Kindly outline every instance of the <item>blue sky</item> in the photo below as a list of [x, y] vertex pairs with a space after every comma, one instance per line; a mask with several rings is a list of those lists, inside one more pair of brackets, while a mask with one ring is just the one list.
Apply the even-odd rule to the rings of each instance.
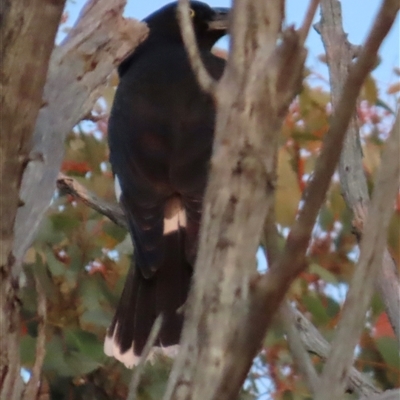
[[[366, 36], [371, 26], [372, 21], [378, 10], [381, 0], [342, 0], [342, 7], [345, 31], [348, 33], [350, 42], [354, 44], [361, 44]], [[390, 83], [394, 83], [397, 79], [392, 69], [400, 64], [400, 39], [399, 18], [397, 18], [396, 24], [385, 41], [380, 52], [382, 63], [373, 73], [378, 82], [378, 86], [384, 91]], [[169, 0], [128, 0], [125, 12], [125, 16], [134, 18], [142, 19], [155, 10], [170, 2]], [[313, 29], [307, 40], [307, 46], [309, 51], [307, 65], [327, 77], [327, 68], [316, 58], [324, 52], [322, 43], [318, 34]], [[288, 24], [295, 24], [295, 26], [299, 26], [304, 16], [306, 8], [309, 2], [305, 0], [287, 0], [287, 6], [286, 15]], [[70, 24], [74, 22], [84, 2], [83, 0], [68, 1], [67, 8], [70, 15]], [[230, 0], [209, 0], [206, 2], [212, 6], [230, 6]], [[223, 39], [220, 44], [221, 47], [227, 47], [227, 39]], [[315, 21], [319, 21], [319, 14], [318, 12]]]

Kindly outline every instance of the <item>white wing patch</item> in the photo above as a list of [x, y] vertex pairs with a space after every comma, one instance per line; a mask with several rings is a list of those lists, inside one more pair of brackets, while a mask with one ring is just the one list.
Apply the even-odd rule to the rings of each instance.
[[164, 225], [163, 234], [165, 235], [171, 233], [180, 229], [186, 227], [187, 223], [186, 212], [181, 201], [180, 197], [176, 196], [169, 199], [165, 207], [164, 216]]
[[[114, 329], [114, 333], [112, 337], [106, 336], [104, 343], [104, 353], [108, 356], [113, 357], [124, 364], [128, 368], [132, 368], [138, 364], [141, 358], [142, 357], [134, 355], [133, 344], [125, 353], [121, 353], [120, 347], [118, 343], [115, 339], [115, 335], [118, 328], [118, 323]], [[154, 357], [158, 354], [162, 354], [172, 358], [176, 356], [179, 350], [179, 345], [174, 345], [166, 347], [153, 347], [147, 360], [146, 361], [154, 362]]]
[[121, 198], [122, 191], [119, 180], [117, 175], [115, 175], [114, 178], [114, 188], [117, 201], [120, 201], [120, 196]]

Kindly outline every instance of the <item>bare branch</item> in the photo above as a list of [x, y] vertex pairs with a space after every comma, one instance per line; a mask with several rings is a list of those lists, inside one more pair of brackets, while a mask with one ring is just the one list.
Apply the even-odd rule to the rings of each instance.
[[130, 53], [146, 37], [147, 29], [145, 25], [137, 21], [123, 19], [122, 14], [126, 0], [110, 0], [106, 1], [88, 0], [76, 24], [62, 44], [53, 51], [50, 62], [50, 66], [44, 92], [44, 104], [38, 117], [35, 129], [31, 157], [24, 174], [20, 196], [25, 205], [18, 210], [15, 226], [15, 240], [13, 250], [16, 259], [15, 264], [19, 267], [26, 250], [31, 244], [43, 216], [49, 205], [56, 187], [56, 181], [64, 154], [64, 140], [75, 124], [89, 113], [105, 85], [107, 78], [118, 63]]
[[[343, 30], [340, 1], [334, 0], [323, 0], [321, 6], [322, 20], [318, 27], [319, 32], [321, 33], [326, 52], [329, 67], [332, 103], [335, 109], [338, 105], [340, 93], [356, 50], [358, 55], [361, 49], [348, 43], [347, 36]], [[359, 136], [359, 129], [355, 112], [348, 127], [340, 160], [339, 171], [341, 185], [345, 201], [354, 214], [354, 226], [357, 231], [357, 237], [360, 238], [363, 224], [363, 220], [369, 201], [368, 188], [362, 162], [362, 151]], [[390, 321], [400, 346], [400, 319], [397, 312], [400, 308], [400, 285], [397, 273], [397, 267], [389, 253], [386, 249], [381, 272], [378, 276], [376, 286], [381, 295]]]
[[162, 324], [162, 315], [159, 315], [154, 322], [141, 356], [140, 360], [134, 371], [129, 387], [129, 391], [128, 393], [127, 400], [135, 400], [140, 382], [140, 379], [143, 372], [144, 366], [151, 352], [155, 342], [160, 332]]
[[397, 339], [398, 346], [400, 349], [400, 319], [399, 315], [400, 305], [400, 285], [398, 271], [397, 267], [393, 258], [387, 249], [385, 249], [382, 264], [382, 268], [377, 277], [376, 284], [385, 307], [388, 317]]
[[120, 206], [115, 203], [110, 203], [98, 197], [74, 179], [65, 175], [60, 173], [57, 180], [57, 188], [79, 199], [88, 206], [105, 216], [118, 225], [124, 228], [128, 229], [126, 218]]
[[362, 398], [359, 400], [398, 400], [400, 397], [400, 390], [398, 389], [396, 390], [388, 390], [383, 393], [378, 395], [368, 396]]
[[280, 309], [280, 316], [284, 324], [285, 330], [287, 334], [288, 342], [290, 351], [293, 358], [305, 380], [311, 394], [315, 393], [318, 385], [319, 379], [314, 367], [304, 346], [298, 331], [294, 323], [294, 317], [289, 304], [284, 302]]
[[274, 198], [275, 176], [279, 131], [290, 102], [300, 89], [306, 50], [299, 44], [298, 34], [292, 28], [282, 32], [284, 2], [235, 1], [232, 19], [233, 26], [232, 51], [229, 56], [227, 68], [217, 88], [218, 113], [211, 170], [203, 208], [203, 218], [193, 286], [189, 298], [180, 351], [170, 377], [165, 399], [231, 399], [237, 394], [260, 345], [262, 336], [252, 336], [243, 331], [256, 328], [242, 322], [249, 311], [250, 282], [256, 272], [254, 255], [259, 243], [263, 222]]
[[270, 269], [260, 281], [259, 290], [254, 296], [259, 297], [255, 302], [262, 302], [272, 315], [277, 308], [291, 282], [306, 267], [305, 256], [311, 233], [337, 163], [340, 156], [344, 136], [355, 106], [358, 94], [366, 77], [373, 66], [380, 45], [392, 26], [398, 10], [397, 0], [386, 0], [355, 64], [351, 67], [340, 96], [339, 104], [334, 113], [331, 126], [325, 137], [320, 156], [318, 157], [314, 173], [304, 193], [304, 205], [300, 212], [299, 216], [290, 233], [280, 262], [274, 265]]
[[[31, 137], [36, 119], [42, 104], [41, 100], [50, 58], [58, 25], [63, 11], [65, 0], [61, 0], [46, 4], [39, 0], [31, 1], [28, 9], [20, 3], [13, 2], [11, 6], [4, 6], [4, 15], [1, 15], [1, 27], [0, 34], [4, 41], [0, 51], [1, 75], [0, 97], [1, 107], [1, 167], [1, 192], [0, 207], [4, 212], [0, 221], [2, 235], [0, 239], [0, 266], [4, 267], [7, 263], [11, 251], [14, 221], [19, 203], [19, 196], [20, 178], [26, 165], [31, 145]], [[29, 14], [30, 18], [24, 18], [24, 14]], [[46, 30], [42, 30], [43, 24], [47, 26]], [[38, 23], [41, 18], [42, 22]]]
[[204, 91], [214, 95], [216, 84], [215, 80], [210, 76], [203, 63], [200, 56], [191, 19], [189, 15], [189, 0], [178, 0], [178, 13], [180, 26], [184, 43], [189, 56], [190, 62], [198, 80], [200, 86]]
[[[308, 351], [319, 356], [325, 361], [330, 351], [330, 345], [323, 337], [316, 327], [298, 310], [290, 306], [290, 310], [294, 318], [297, 330], [299, 331], [302, 342]], [[353, 391], [361, 395], [371, 395], [381, 393], [381, 391], [377, 388], [362, 375], [359, 371], [352, 367], [349, 371], [348, 387]]]
[[310, 29], [315, 15], [320, 2], [320, 0], [310, 0], [310, 2], [305, 18], [301, 27], [299, 31], [302, 42], [304, 43], [307, 38]]
[[40, 383], [43, 364], [46, 352], [46, 331], [47, 309], [47, 305], [46, 296], [39, 279], [35, 277], [37, 296], [38, 331], [37, 339], [35, 360], [30, 379], [25, 389], [23, 400], [31, 400], [37, 398], [40, 387]]
[[[285, 301], [280, 308], [279, 313], [287, 335], [287, 339], [290, 351], [294, 361], [305, 380], [311, 394], [315, 392], [319, 378], [311, 361], [295, 323], [295, 316], [289, 303]], [[266, 221], [264, 223], [264, 230], [262, 240], [266, 253], [268, 265], [273, 265], [279, 258], [281, 254], [278, 244], [278, 233], [275, 222], [274, 207], [272, 206], [267, 215]]]
[[387, 235], [387, 230], [393, 211], [393, 207], [398, 188], [400, 173], [400, 114], [398, 114], [390, 136], [386, 144], [382, 157], [383, 161], [376, 182], [374, 191], [369, 209], [361, 245], [360, 259], [356, 268], [345, 303], [342, 315], [337, 328], [337, 333], [332, 344], [331, 352], [323, 371], [319, 390], [316, 394], [315, 399], [326, 399], [326, 393], [329, 393], [329, 399], [333, 400], [342, 398], [347, 379], [347, 372], [353, 361], [353, 353], [364, 324], [365, 315], [372, 297], [375, 280], [382, 262], [383, 252], [386, 245]]
[[18, 209], [22, 204], [20, 197], [21, 177], [27, 165], [32, 144], [32, 135], [35, 122], [42, 104], [43, 89], [56, 34], [64, 6], [65, 0], [44, 1], [40, 0], [34, 0], [27, 2], [11, 1], [1, 2], [0, 9], [0, 119], [1, 123], [0, 136], [0, 208], [1, 212], [0, 223], [0, 382], [0, 399], [19, 400], [23, 389], [20, 371], [19, 339], [20, 325], [20, 302], [18, 296], [18, 272], [13, 268], [14, 260], [12, 249], [15, 236], [14, 225]]
[[[289, 324], [290, 321], [297, 333], [292, 332], [292, 335], [299, 336], [303, 347], [309, 352], [317, 355], [325, 361], [330, 350], [330, 345], [323, 337], [315, 326], [299, 311], [287, 302], [281, 306], [280, 314], [288, 320], [285, 328], [287, 332], [294, 330]], [[273, 213], [273, 209], [264, 224], [263, 245], [267, 250], [266, 254], [269, 265], [273, 265], [275, 260], [279, 258], [280, 254], [278, 243], [278, 233], [274, 222]], [[310, 361], [304, 354], [300, 347], [297, 338], [293, 340], [288, 336], [289, 345], [292, 340], [291, 348], [295, 347], [292, 353], [295, 361], [298, 365], [302, 374], [306, 379], [309, 388], [312, 394], [316, 387], [315, 383], [316, 375], [312, 365], [307, 365]], [[353, 366], [349, 372], [348, 388], [360, 395], [369, 395], [381, 392], [359, 372]]]

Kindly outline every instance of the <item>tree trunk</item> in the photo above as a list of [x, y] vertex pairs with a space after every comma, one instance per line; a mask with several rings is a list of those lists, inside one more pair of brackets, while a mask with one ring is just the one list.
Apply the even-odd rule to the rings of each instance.
[[9, 0], [1, 2], [0, 11], [0, 36], [2, 40], [2, 46], [0, 50], [0, 108], [1, 112], [0, 169], [0, 188], [1, 192], [0, 203], [1, 214], [0, 223], [1, 234], [0, 239], [0, 373], [0, 399], [9, 400], [20, 399], [23, 387], [20, 376], [19, 351], [19, 322], [18, 277], [13, 275], [14, 258], [11, 252], [14, 233], [14, 223], [18, 207], [20, 206], [19, 193], [22, 174], [27, 163], [31, 144], [31, 137], [35, 121], [42, 104], [42, 94], [54, 41], [64, 6], [65, 0], [37, 0], [13, 1]]

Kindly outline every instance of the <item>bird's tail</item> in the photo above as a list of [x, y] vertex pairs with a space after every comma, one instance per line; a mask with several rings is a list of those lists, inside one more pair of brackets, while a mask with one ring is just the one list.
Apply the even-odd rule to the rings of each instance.
[[104, 351], [109, 356], [113, 356], [130, 368], [138, 362], [153, 325], [158, 315], [162, 314], [162, 325], [158, 338], [155, 343], [156, 346], [166, 348], [178, 344], [183, 324], [183, 311], [179, 310], [186, 301], [189, 289], [192, 272], [192, 267], [186, 260], [183, 243], [183, 233], [181, 229], [164, 236], [165, 244], [165, 259], [153, 278], [148, 279], [144, 278], [139, 269], [133, 265], [131, 265], [119, 303], [113, 320], [107, 332], [104, 345]]

